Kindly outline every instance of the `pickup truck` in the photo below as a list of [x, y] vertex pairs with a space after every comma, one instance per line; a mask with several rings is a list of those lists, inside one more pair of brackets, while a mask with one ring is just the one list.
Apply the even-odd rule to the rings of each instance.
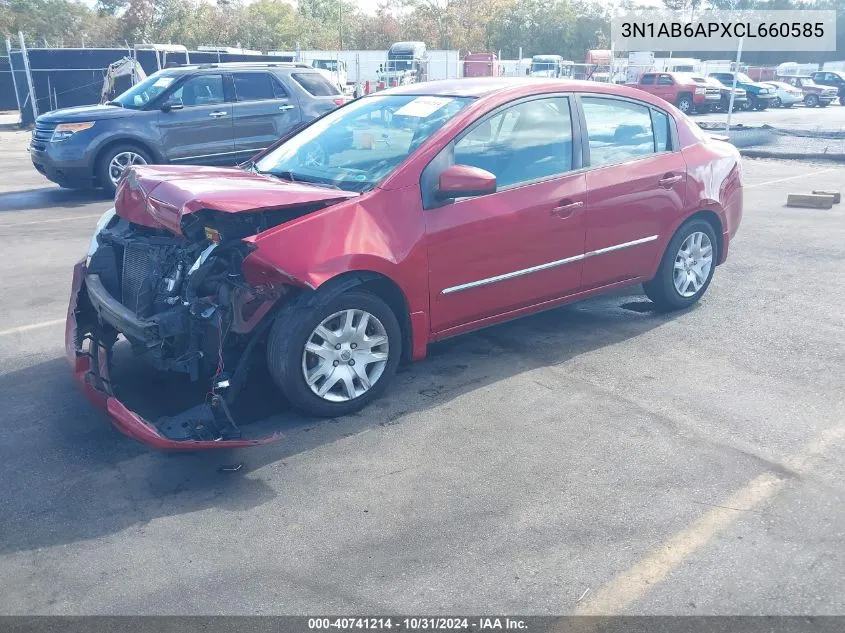
[[837, 99], [837, 90], [835, 87], [820, 85], [815, 82], [810, 76], [796, 76], [783, 77], [783, 80], [787, 83], [802, 91], [804, 104], [808, 107], [825, 107]]
[[717, 72], [708, 74], [708, 76], [716, 79], [726, 86], [733, 87], [734, 77], [736, 73], [736, 87], [745, 90], [748, 100], [746, 109], [754, 109], [762, 111], [773, 105], [776, 97], [776, 90], [760, 82], [756, 82], [744, 73], [724, 72]]
[[[713, 106], [716, 110], [727, 112], [730, 106], [730, 100], [732, 88], [723, 84], [716, 79], [711, 77], [704, 77], [700, 75], [694, 75], [693, 78], [697, 83], [706, 85], [718, 89], [720, 93], [720, 101]], [[740, 110], [745, 109], [747, 102], [747, 96], [745, 91], [741, 88], [737, 88], [733, 90], [734, 98], [734, 102], [733, 106], [735, 110]]]
[[845, 105], [845, 72], [841, 71], [817, 71], [812, 74], [812, 79], [815, 84], [822, 86], [836, 87], [840, 105]]
[[706, 112], [719, 103], [721, 98], [720, 90], [715, 87], [698, 83], [691, 74], [676, 72], [648, 72], [641, 75], [638, 82], [634, 86], [661, 98], [676, 106], [687, 115], [695, 111]]

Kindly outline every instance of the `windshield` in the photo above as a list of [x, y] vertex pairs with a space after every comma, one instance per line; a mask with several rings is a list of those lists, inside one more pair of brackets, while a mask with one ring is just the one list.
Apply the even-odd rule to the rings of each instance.
[[115, 98], [112, 102], [128, 109], [140, 109], [155, 99], [169, 87], [177, 77], [175, 74], [166, 72], [157, 72], [152, 75]]
[[473, 99], [441, 96], [384, 95], [362, 98], [330, 113], [284, 143], [258, 161], [255, 167], [257, 171], [288, 180], [333, 186], [346, 190], [362, 192], [371, 189], [386, 177], [430, 136], [470, 103]]
[[334, 60], [314, 60], [313, 65], [316, 68], [324, 69], [330, 71], [334, 71], [338, 70], [338, 62]]
[[389, 59], [387, 63], [386, 71], [403, 71], [412, 69], [413, 60]]
[[532, 72], [547, 71], [555, 71], [558, 66], [558, 62], [533, 62], [531, 68]]

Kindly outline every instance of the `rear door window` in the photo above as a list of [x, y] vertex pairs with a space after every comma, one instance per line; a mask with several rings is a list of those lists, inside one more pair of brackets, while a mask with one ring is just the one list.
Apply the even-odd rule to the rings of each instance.
[[314, 96], [330, 96], [339, 95], [340, 91], [328, 81], [319, 73], [314, 72], [310, 73], [292, 73], [293, 79], [309, 93]]
[[233, 73], [233, 78], [236, 98], [237, 102], [268, 100], [276, 99], [272, 78], [268, 73], [260, 72], [250, 72], [248, 73]]
[[[622, 163], [655, 153], [657, 145], [652, 124], [651, 109], [646, 105], [623, 100], [597, 97], [582, 97], [581, 101], [586, 123], [590, 154], [590, 166], [599, 166]], [[662, 142], [665, 147], [668, 142], [668, 135]]]

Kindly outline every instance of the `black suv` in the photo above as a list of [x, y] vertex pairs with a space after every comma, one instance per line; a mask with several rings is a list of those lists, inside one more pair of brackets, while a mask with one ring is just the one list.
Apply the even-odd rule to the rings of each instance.
[[812, 73], [812, 79], [816, 84], [834, 87], [838, 90], [839, 103], [845, 106], [845, 72], [839, 71], [820, 71]]
[[231, 165], [243, 161], [274, 142], [293, 128], [343, 104], [345, 98], [317, 69], [302, 64], [268, 63], [223, 63], [171, 68], [157, 72], [106, 104], [60, 109], [37, 117], [30, 147], [31, 158], [36, 170], [63, 187], [89, 187], [96, 184], [112, 193], [124, 169], [129, 165], [153, 163]]

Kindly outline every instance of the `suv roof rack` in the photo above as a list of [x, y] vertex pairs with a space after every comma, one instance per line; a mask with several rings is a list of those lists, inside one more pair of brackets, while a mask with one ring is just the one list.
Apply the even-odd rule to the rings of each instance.
[[274, 67], [305, 68], [314, 68], [308, 64], [300, 62], [288, 62], [272, 61], [268, 62], [254, 61], [249, 61], [245, 62], [224, 62], [204, 63], [193, 66], [198, 69], [224, 68], [238, 68], [261, 67], [259, 68]]

